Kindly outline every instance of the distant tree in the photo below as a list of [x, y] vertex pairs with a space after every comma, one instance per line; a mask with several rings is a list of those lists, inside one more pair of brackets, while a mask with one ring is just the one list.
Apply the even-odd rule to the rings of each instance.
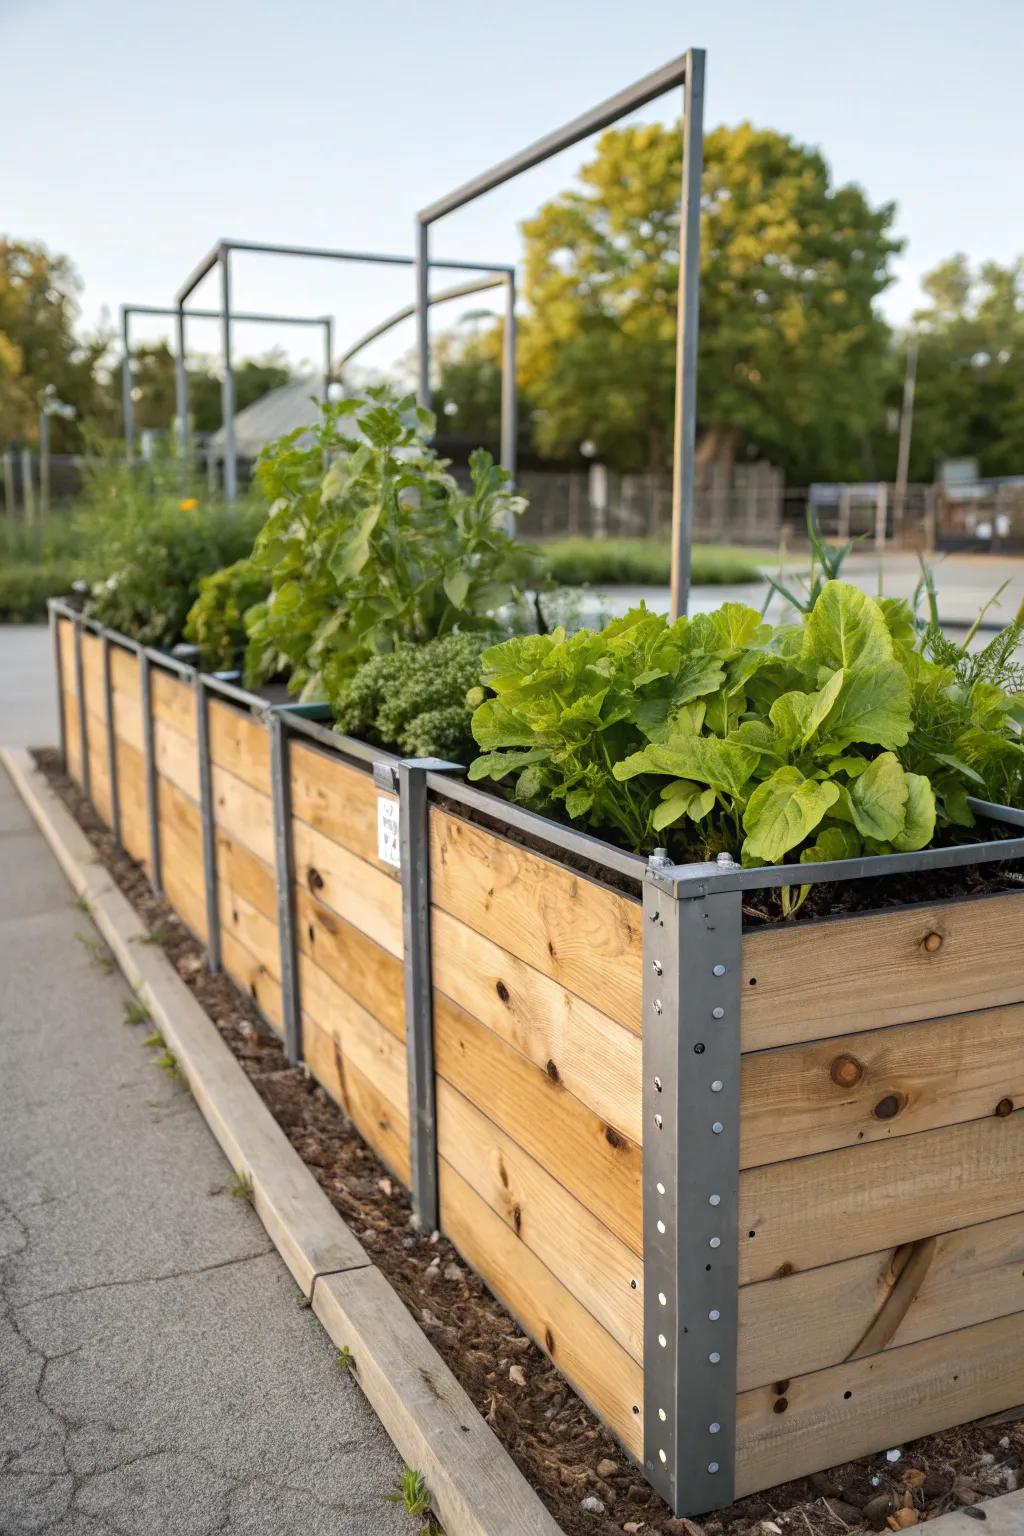
[[931, 478], [941, 458], [974, 456], [983, 475], [1024, 474], [1024, 257], [1004, 267], [989, 261], [974, 270], [965, 255], [959, 254], [940, 264], [921, 282], [929, 302], [913, 315], [919, 346], [911, 467], [912, 478]]
[[[793, 479], [861, 474], [868, 432], [883, 410], [888, 330], [874, 304], [890, 280], [889, 260], [900, 244], [891, 235], [894, 206], [872, 207], [858, 186], [833, 186], [825, 157], [782, 134], [743, 125], [711, 131], [705, 141], [698, 397], [700, 463], [731, 462], [738, 453], [772, 459]], [[589, 437], [604, 460], [623, 469], [664, 469], [670, 460], [674, 386], [681, 144], [679, 129], [649, 124], [605, 132], [580, 175], [581, 186], [564, 192], [525, 224], [527, 313], [520, 351], [520, 378], [534, 408], [538, 445], [548, 453], [566, 453]]]
[[433, 392], [432, 407], [438, 415], [438, 428], [441, 435], [480, 442], [496, 440], [500, 432], [501, 408], [501, 351], [504, 333], [503, 323], [488, 312], [476, 311], [462, 317], [458, 325], [440, 333], [433, 344], [433, 364], [438, 376]]
[[[135, 391], [135, 419], [137, 427], [168, 428], [174, 420], [176, 409], [174, 357], [168, 342], [163, 340], [156, 343], [134, 347], [132, 361], [133, 386]], [[262, 357], [242, 360], [234, 365], [236, 411], [240, 411], [270, 391], [289, 382], [293, 374], [283, 352], [273, 349]], [[221, 383], [214, 363], [210, 358], [192, 356], [189, 360], [189, 405], [194, 430], [203, 433], [215, 431], [222, 424]]]
[[80, 340], [75, 333], [81, 283], [68, 257], [51, 254], [42, 244], [0, 238], [0, 442], [18, 438], [33, 442], [37, 440], [39, 405], [44, 388], [53, 385], [60, 399], [76, 408], [75, 420], [53, 419], [50, 438], [55, 451], [80, 447], [82, 423], [90, 421], [107, 430], [112, 424], [110, 397], [96, 367], [109, 345], [106, 336]]

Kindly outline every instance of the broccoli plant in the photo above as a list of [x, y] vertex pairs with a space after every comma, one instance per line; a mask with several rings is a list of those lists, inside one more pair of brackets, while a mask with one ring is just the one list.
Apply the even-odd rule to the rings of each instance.
[[439, 757], [467, 763], [475, 750], [471, 726], [472, 706], [483, 697], [479, 685], [482, 653], [493, 643], [494, 636], [458, 632], [415, 646], [403, 643], [386, 655], [379, 655], [362, 664], [351, 679], [331, 699], [338, 730], [412, 757]]

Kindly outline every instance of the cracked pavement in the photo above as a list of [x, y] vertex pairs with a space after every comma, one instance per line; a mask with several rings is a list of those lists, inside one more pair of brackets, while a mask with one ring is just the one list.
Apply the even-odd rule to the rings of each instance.
[[80, 939], [99, 937], [0, 767], [0, 1536], [412, 1536], [414, 1527], [402, 1511], [384, 1500], [401, 1474], [401, 1461], [358, 1388], [336, 1365], [335, 1353], [246, 1201], [227, 1193], [230, 1170], [187, 1091], [161, 1073], [142, 1041], [147, 1028], [121, 1022], [129, 992], [119, 973], [102, 970]]

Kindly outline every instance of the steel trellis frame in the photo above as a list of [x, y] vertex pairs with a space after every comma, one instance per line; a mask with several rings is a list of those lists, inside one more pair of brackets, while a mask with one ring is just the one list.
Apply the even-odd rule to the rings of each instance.
[[[230, 504], [237, 498], [237, 464], [235, 448], [234, 376], [231, 349], [231, 254], [237, 252], [286, 256], [298, 258], [412, 267], [417, 265], [417, 257], [221, 238], [199, 263], [175, 296], [178, 355], [184, 355], [185, 302], [208, 274], [217, 268], [220, 279], [220, 307], [217, 312], [221, 320], [224, 369], [222, 396], [225, 441], [224, 476], [225, 496]], [[514, 296], [514, 271], [507, 264], [454, 260], [439, 260], [430, 264], [443, 270], [510, 274], [510, 290]], [[179, 438], [183, 459], [188, 455], [187, 416], [182, 412], [179, 399]], [[514, 428], [515, 407], [514, 389], [509, 392], [513, 398], [502, 414], [509, 414]], [[505, 463], [514, 476], [514, 431], [511, 463]], [[514, 357], [513, 366], [507, 370], [507, 376], [514, 381]], [[510, 343], [506, 335], [506, 353]]]
[[703, 106], [705, 50], [692, 49], [421, 210], [416, 217], [417, 354], [420, 404], [430, 407], [428, 273], [434, 263], [430, 256], [429, 229], [437, 221], [679, 86], [683, 88], [684, 138], [680, 217], [677, 353], [673, 442], [673, 500], [671, 581], [673, 618], [686, 611], [689, 595], [693, 526], [697, 348], [699, 297], [700, 194], [703, 159]]
[[[131, 317], [137, 315], [159, 316], [178, 319], [179, 307], [130, 304], [121, 306], [122, 380], [122, 410], [127, 460], [131, 462], [134, 455], [135, 426], [132, 381]], [[231, 317], [233, 322], [266, 323], [299, 326], [323, 327], [323, 386], [325, 399], [331, 379], [333, 347], [333, 318], [329, 316], [302, 316], [264, 312], [234, 312]], [[220, 320], [222, 311], [211, 309], [191, 309], [183, 312], [183, 319], [177, 330], [177, 341], [174, 352], [176, 413], [180, 421], [188, 417], [188, 380], [184, 342], [184, 320], [193, 319]]]

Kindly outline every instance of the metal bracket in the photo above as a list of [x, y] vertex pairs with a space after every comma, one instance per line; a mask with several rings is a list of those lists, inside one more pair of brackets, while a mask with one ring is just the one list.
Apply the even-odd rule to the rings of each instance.
[[120, 849], [122, 845], [120, 805], [116, 734], [114, 716], [113, 693], [110, 658], [111, 643], [108, 633], [104, 630], [101, 635], [102, 663], [108, 770], [112, 830], [116, 845]]
[[294, 891], [294, 854], [291, 835], [290, 745], [285, 714], [275, 710], [269, 717], [271, 779], [280, 970], [285, 1051], [290, 1064], [295, 1065], [303, 1059], [301, 1003], [295, 930]]
[[76, 689], [79, 717], [79, 726], [81, 761], [81, 786], [86, 799], [91, 800], [91, 779], [89, 757], [87, 715], [84, 681], [84, 672], [82, 638], [82, 619], [80, 614], [76, 614], [73, 621], [74, 633]]
[[217, 847], [214, 811], [209, 726], [208, 694], [202, 674], [197, 672], [194, 681], [195, 692], [201, 824], [206, 922], [207, 966], [212, 973], [221, 969], [220, 917], [218, 897]]
[[150, 848], [150, 882], [155, 894], [163, 896], [162, 871], [158, 808], [158, 796], [151, 681], [151, 660], [143, 649], [139, 654], [140, 684], [143, 729], [145, 792]]
[[385, 768], [389, 778], [397, 772], [399, 804], [407, 1065], [409, 1100], [410, 1158], [413, 1210], [421, 1230], [435, 1231], [439, 1218], [436, 1109], [433, 1028], [433, 994], [430, 931], [430, 870], [428, 773], [463, 772], [461, 765], [431, 758], [402, 760], [395, 764], [374, 764], [374, 779], [378, 787], [392, 789], [394, 780], [382, 784]]
[[734, 1486], [738, 1278], [739, 1093], [741, 973], [741, 897], [739, 891], [715, 891], [715, 866], [695, 866], [707, 877], [705, 894], [681, 899], [661, 869], [652, 869], [644, 885], [643, 1004], [644, 1409], [644, 1464], [650, 1482], [678, 1515], [693, 1515], [731, 1503]]

